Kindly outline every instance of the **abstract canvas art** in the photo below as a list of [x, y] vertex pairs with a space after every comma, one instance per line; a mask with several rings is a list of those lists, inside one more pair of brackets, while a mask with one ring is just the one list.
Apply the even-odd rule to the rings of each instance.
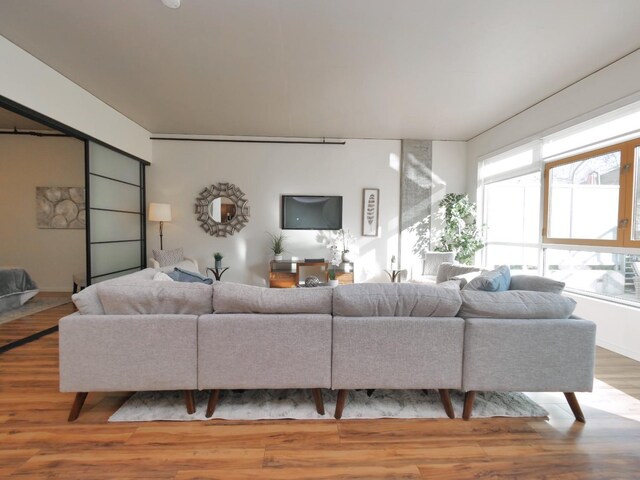
[[363, 191], [363, 215], [362, 236], [378, 236], [379, 207], [379, 189], [373, 188], [365, 188]]
[[84, 229], [86, 225], [85, 196], [85, 189], [81, 187], [36, 187], [36, 211], [37, 227], [45, 229]]

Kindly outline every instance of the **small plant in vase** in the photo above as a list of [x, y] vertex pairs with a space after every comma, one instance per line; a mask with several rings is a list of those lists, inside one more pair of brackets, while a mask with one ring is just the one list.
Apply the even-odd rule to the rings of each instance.
[[217, 252], [213, 254], [213, 255], [215, 262], [215, 268], [218, 269], [222, 268], [222, 263], [223, 255], [219, 252]]
[[338, 286], [339, 282], [336, 278], [336, 273], [335, 268], [340, 264], [341, 260], [340, 256], [338, 254], [338, 246], [334, 244], [330, 246], [330, 268], [328, 272], [328, 276], [329, 280], [328, 282], [329, 286], [333, 287]]
[[353, 257], [349, 249], [350, 243], [355, 239], [350, 235], [348, 230], [340, 229], [338, 232], [338, 238], [342, 244], [342, 262], [348, 263], [353, 261]]
[[283, 261], [283, 254], [285, 250], [284, 246], [285, 236], [282, 232], [278, 233], [279, 234], [268, 233], [271, 238], [271, 242], [270, 249], [273, 253], [275, 261]]

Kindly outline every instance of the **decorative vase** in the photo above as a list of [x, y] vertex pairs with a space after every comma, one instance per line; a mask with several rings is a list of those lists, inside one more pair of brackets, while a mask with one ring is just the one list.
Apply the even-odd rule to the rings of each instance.
[[339, 285], [339, 281], [336, 279], [329, 279], [328, 282], [328, 286], [331, 287], [337, 287]]
[[283, 255], [281, 254], [274, 254], [274, 260], [277, 261], [282, 261], [283, 259]]
[[343, 251], [342, 254], [342, 262], [345, 263], [351, 263], [352, 261], [352, 256], [350, 251]]
[[222, 267], [222, 260], [220, 259], [221, 260], [216, 259], [215, 262], [215, 268], [217, 269], [221, 269]]

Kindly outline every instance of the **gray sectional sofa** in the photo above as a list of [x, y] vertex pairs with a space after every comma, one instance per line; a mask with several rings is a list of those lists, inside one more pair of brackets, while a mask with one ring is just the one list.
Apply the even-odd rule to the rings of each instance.
[[[68, 420], [76, 420], [88, 392], [105, 391], [184, 390], [187, 411], [194, 412], [193, 390], [211, 390], [206, 416], [212, 416], [221, 389], [293, 388], [310, 389], [318, 412], [324, 413], [321, 388], [339, 390], [335, 418], [341, 417], [349, 389], [438, 389], [446, 414], [454, 416], [448, 390], [452, 389], [467, 391], [463, 418], [470, 418], [475, 391], [564, 391], [577, 420], [585, 421], [573, 392], [592, 390], [595, 346], [595, 326], [591, 321], [567, 317], [572, 300], [556, 294], [535, 292], [539, 306], [532, 308], [526, 303], [528, 297], [515, 292], [506, 295], [466, 293], [454, 282], [432, 285], [406, 284], [358, 284], [327, 288], [271, 289], [221, 282], [212, 285], [154, 281], [155, 270], [149, 269], [92, 286], [72, 297], [79, 311], [60, 320], [60, 391], [77, 393]], [[539, 318], [513, 318], [513, 307], [522, 310], [524, 301], [525, 316], [539, 314]], [[499, 306], [493, 312], [483, 302]], [[465, 311], [477, 315], [464, 317]]]

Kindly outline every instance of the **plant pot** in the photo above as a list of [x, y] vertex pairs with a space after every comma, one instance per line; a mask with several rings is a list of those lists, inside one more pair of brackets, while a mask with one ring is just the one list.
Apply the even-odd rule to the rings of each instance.
[[337, 287], [339, 285], [339, 281], [336, 279], [333, 280], [329, 279], [328, 282], [328, 286], [331, 287]]
[[215, 268], [217, 269], [221, 269], [222, 267], [222, 260], [215, 260]]
[[274, 256], [274, 260], [277, 261], [282, 261], [283, 259], [283, 255], [281, 254], [275, 254]]

